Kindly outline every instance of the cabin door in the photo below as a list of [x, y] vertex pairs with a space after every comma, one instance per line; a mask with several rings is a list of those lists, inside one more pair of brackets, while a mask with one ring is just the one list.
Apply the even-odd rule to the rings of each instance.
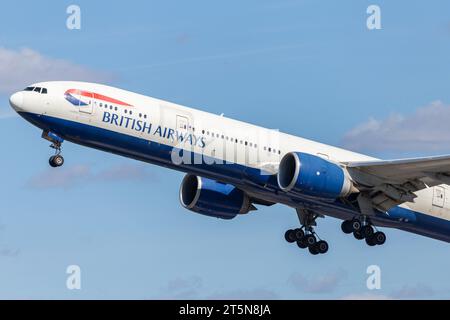
[[81, 113], [88, 114], [92, 114], [93, 112], [93, 103], [92, 94], [88, 92], [77, 90], [76, 94], [75, 94], [77, 101], [78, 99], [79, 112]]
[[178, 132], [182, 132], [184, 133], [188, 131], [189, 127], [189, 121], [187, 117], [178, 115], [176, 117], [176, 129]]
[[445, 190], [443, 187], [439, 186], [435, 186], [433, 192], [433, 203], [432, 201], [433, 206], [436, 206], [442, 208], [444, 207], [445, 197]]

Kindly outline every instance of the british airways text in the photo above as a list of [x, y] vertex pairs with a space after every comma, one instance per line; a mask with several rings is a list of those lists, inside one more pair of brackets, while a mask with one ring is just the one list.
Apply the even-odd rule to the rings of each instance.
[[175, 130], [171, 128], [159, 126], [153, 126], [152, 123], [143, 120], [139, 120], [109, 112], [104, 112], [102, 121], [106, 123], [120, 127], [122, 127], [140, 132], [146, 133], [150, 135], [156, 135], [162, 138], [168, 139], [173, 142], [177, 141], [179, 143], [188, 143], [193, 146], [197, 146], [201, 148], [205, 148], [206, 144], [204, 137], [198, 137], [191, 133], [187, 132], [182, 132]]

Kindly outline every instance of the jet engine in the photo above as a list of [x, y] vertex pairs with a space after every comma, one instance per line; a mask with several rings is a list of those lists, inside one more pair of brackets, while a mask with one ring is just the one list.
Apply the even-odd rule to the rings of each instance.
[[354, 187], [352, 182], [347, 172], [340, 165], [320, 157], [305, 153], [297, 152], [293, 152], [285, 155], [282, 159], [279, 166], [279, 171], [277, 175], [278, 184], [280, 189], [286, 192], [296, 193], [326, 199], [334, 199], [346, 196], [353, 192], [357, 191]]
[[189, 174], [183, 179], [180, 189], [180, 201], [183, 207], [189, 210], [204, 215], [224, 219], [233, 219], [239, 214], [245, 214], [255, 209], [246, 193], [232, 185], [223, 183], [213, 180]]

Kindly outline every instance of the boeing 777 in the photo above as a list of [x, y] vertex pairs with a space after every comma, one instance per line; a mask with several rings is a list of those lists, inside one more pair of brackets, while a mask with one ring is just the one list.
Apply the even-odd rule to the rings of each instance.
[[64, 164], [61, 149], [64, 141], [70, 142], [146, 162], [185, 172], [179, 194], [181, 205], [190, 211], [212, 217], [228, 219], [257, 210], [257, 206], [269, 206], [279, 203], [295, 209], [300, 223], [298, 227], [288, 230], [285, 234], [286, 240], [315, 255], [328, 252], [328, 243], [320, 238], [316, 231], [318, 218], [329, 216], [343, 220], [341, 230], [372, 246], [385, 244], [386, 236], [379, 227], [395, 228], [440, 240], [450, 242], [450, 156], [443, 156], [395, 160], [381, 160], [357, 153], [209, 113], [104, 85], [80, 82], [54, 81], [34, 84], [10, 96], [10, 104], [24, 119], [42, 130], [42, 137], [50, 142], [55, 152], [48, 162], [54, 169]]

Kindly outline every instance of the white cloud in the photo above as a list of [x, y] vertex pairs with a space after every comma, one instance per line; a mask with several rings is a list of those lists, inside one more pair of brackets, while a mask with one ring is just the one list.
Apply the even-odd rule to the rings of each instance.
[[60, 188], [71, 188], [79, 185], [83, 183], [98, 183], [122, 181], [149, 182], [153, 182], [158, 181], [158, 178], [149, 171], [147, 169], [144, 165], [133, 165], [123, 164], [96, 171], [93, 170], [92, 166], [86, 165], [78, 165], [53, 169], [50, 168], [43, 172], [38, 174], [30, 179], [27, 184], [28, 187], [39, 189]]
[[211, 300], [275, 300], [279, 299], [278, 294], [271, 290], [263, 288], [257, 288], [255, 289], [241, 289], [229, 291], [219, 292], [214, 293], [206, 297], [206, 299]]
[[359, 294], [352, 294], [345, 296], [340, 299], [344, 300], [391, 300], [393, 299], [388, 296], [382, 295], [381, 294], [369, 293], [363, 293]]
[[363, 152], [421, 152], [450, 153], [450, 105], [445, 104], [440, 101], [435, 101], [424, 107], [418, 108], [414, 113], [407, 115], [397, 114], [393, 114], [384, 120], [380, 120], [372, 118], [349, 131], [343, 138], [343, 147], [353, 150]]
[[253, 288], [229, 290], [217, 290], [209, 294], [204, 292], [210, 290], [204, 286], [202, 277], [197, 276], [193, 276], [191, 277], [177, 278], [169, 281], [167, 285], [162, 288], [160, 294], [154, 299], [175, 300], [196, 300], [200, 299], [205, 300], [272, 300], [279, 299], [279, 297], [274, 291], [263, 288]]
[[155, 299], [185, 300], [188, 299], [198, 299], [200, 291], [203, 286], [203, 279], [197, 276], [193, 276], [191, 277], [182, 278], [180, 277], [172, 280], [168, 282], [167, 286], [161, 289], [161, 294]]
[[427, 285], [421, 284], [418, 284], [414, 285], [406, 285], [401, 288], [398, 290], [393, 292], [392, 294], [393, 298], [398, 299], [416, 299], [429, 298], [435, 294], [434, 289]]
[[418, 283], [420, 284], [405, 285], [393, 291], [387, 295], [379, 294], [375, 292], [366, 292], [358, 294], [352, 294], [342, 297], [343, 300], [404, 300], [425, 299], [430, 298], [435, 295], [435, 290], [430, 286]]
[[30, 84], [36, 82], [56, 80], [74, 80], [100, 82], [111, 81], [112, 75], [87, 68], [62, 59], [56, 59], [47, 57], [36, 51], [28, 48], [24, 48], [19, 50], [13, 50], [0, 47], [0, 93], [8, 94], [21, 89]]
[[347, 276], [347, 273], [343, 270], [339, 270], [334, 272], [333, 272], [319, 276], [319, 277], [307, 279], [303, 274], [299, 273], [294, 273], [289, 277], [288, 282], [292, 287], [299, 291], [307, 293], [316, 294], [324, 294], [333, 292]]
[[16, 257], [20, 254], [20, 250], [18, 249], [4, 248], [0, 248], [0, 256], [5, 257], [12, 258]]

